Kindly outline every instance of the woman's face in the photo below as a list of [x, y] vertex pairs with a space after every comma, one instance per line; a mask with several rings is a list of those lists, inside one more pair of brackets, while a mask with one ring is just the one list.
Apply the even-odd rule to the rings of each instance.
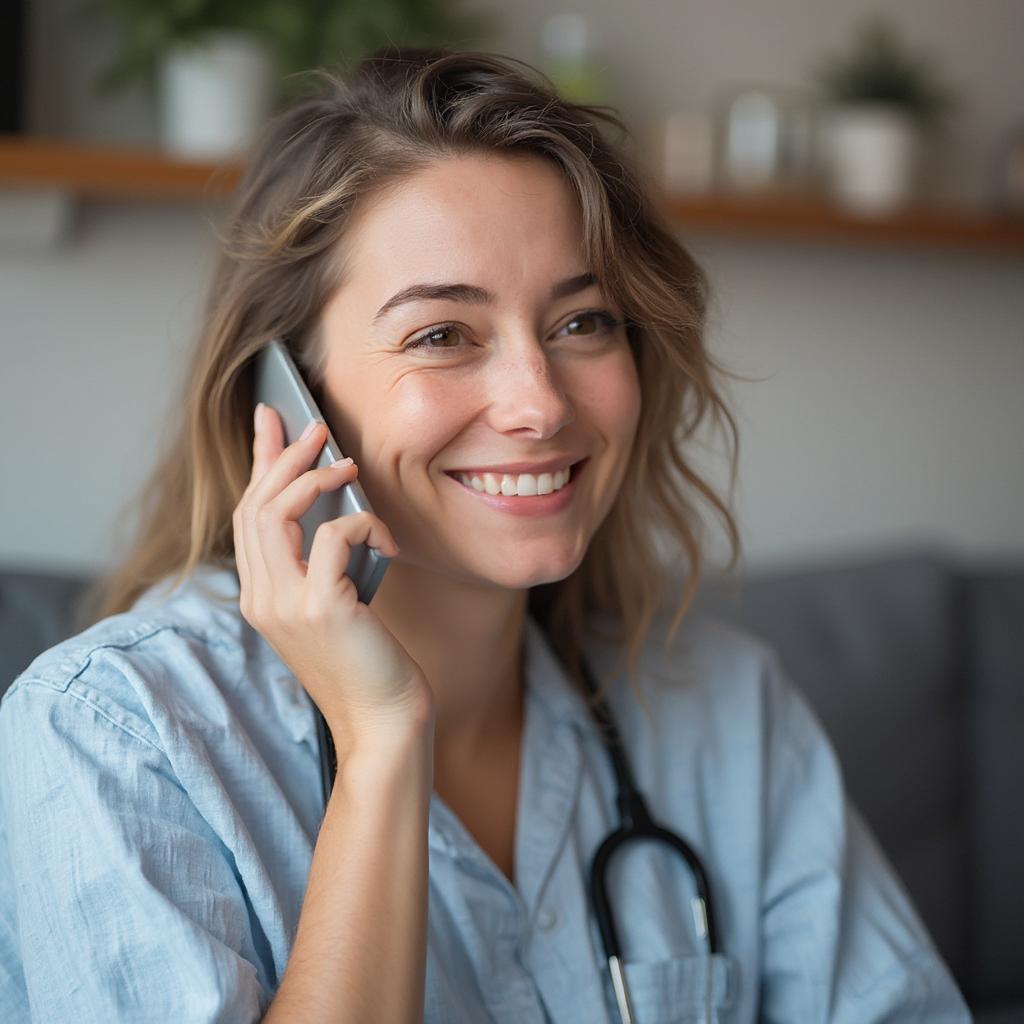
[[[465, 582], [518, 589], [566, 578], [581, 562], [591, 539], [613, 503], [626, 469], [640, 413], [640, 387], [625, 328], [605, 325], [623, 315], [595, 285], [575, 280], [586, 273], [579, 220], [569, 188], [555, 167], [539, 157], [474, 156], [445, 159], [374, 198], [356, 216], [346, 240], [346, 280], [325, 309], [323, 324], [327, 355], [322, 409], [345, 454], [354, 457], [365, 494], [402, 549], [397, 560]], [[472, 469], [485, 485], [487, 467], [552, 462], [561, 467], [575, 463], [567, 495], [497, 497], [490, 500], [451, 474]], [[448, 296], [401, 298], [412, 286], [451, 287]], [[509, 490], [504, 472], [495, 472], [494, 483]]]

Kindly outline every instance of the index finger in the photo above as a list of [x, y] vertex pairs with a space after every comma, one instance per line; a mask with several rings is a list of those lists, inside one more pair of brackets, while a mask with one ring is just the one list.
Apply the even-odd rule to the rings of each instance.
[[250, 485], [256, 483], [267, 471], [284, 447], [284, 430], [280, 416], [272, 406], [259, 402], [254, 413], [253, 462]]
[[[247, 500], [258, 505], [275, 498], [280, 491], [314, 463], [326, 440], [325, 425], [322, 420], [311, 420], [302, 437], [285, 446], [283, 424], [278, 414], [272, 407], [264, 405], [262, 414], [261, 427], [254, 438], [254, 457], [253, 474], [245, 492]], [[320, 431], [320, 439], [314, 447], [311, 443], [317, 435]]]

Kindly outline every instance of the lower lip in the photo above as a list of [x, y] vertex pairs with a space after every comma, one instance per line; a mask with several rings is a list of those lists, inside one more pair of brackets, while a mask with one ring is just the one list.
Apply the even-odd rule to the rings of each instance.
[[588, 458], [573, 466], [568, 484], [559, 490], [545, 495], [525, 496], [492, 495], [485, 491], [481, 492], [462, 483], [458, 478], [445, 474], [460, 489], [496, 510], [519, 516], [537, 516], [548, 515], [559, 512], [568, 506], [575, 492], [578, 479], [588, 460]]

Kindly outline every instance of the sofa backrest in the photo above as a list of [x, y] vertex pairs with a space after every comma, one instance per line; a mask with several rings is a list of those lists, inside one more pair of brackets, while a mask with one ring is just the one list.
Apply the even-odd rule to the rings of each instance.
[[972, 754], [967, 781], [969, 792], [969, 821], [972, 838], [970, 873], [972, 898], [970, 976], [978, 992], [994, 1000], [1020, 999], [1020, 1020], [1024, 1020], [1024, 942], [1021, 938], [1021, 925], [1024, 920], [1024, 683], [1024, 566], [969, 573], [965, 579], [970, 640], [967, 661], [970, 698], [969, 745]]
[[74, 633], [77, 603], [90, 581], [84, 575], [10, 569], [0, 571], [0, 695], [38, 654]]

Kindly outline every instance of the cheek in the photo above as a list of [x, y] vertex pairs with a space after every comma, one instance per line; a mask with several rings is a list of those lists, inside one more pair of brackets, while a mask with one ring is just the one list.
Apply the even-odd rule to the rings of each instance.
[[576, 383], [577, 400], [587, 409], [587, 419], [609, 438], [631, 443], [639, 421], [642, 399], [638, 374], [630, 351], [626, 349], [588, 367], [579, 376]]
[[366, 451], [386, 452], [393, 458], [400, 452], [404, 456], [420, 454], [430, 457], [443, 448], [473, 414], [474, 389], [468, 386], [456, 387], [441, 373], [409, 373], [379, 396], [372, 407], [362, 409], [363, 437]]

